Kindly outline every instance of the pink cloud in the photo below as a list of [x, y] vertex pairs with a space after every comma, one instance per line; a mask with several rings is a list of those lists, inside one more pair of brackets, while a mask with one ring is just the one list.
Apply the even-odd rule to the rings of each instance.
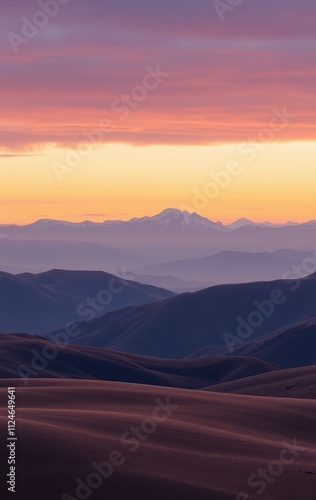
[[[315, 105], [316, 72], [314, 68], [316, 6], [309, 0], [288, 0], [287, 7], [271, 0], [262, 3], [246, 0], [222, 24], [209, 1], [174, 0], [155, 3], [142, 0], [114, 2], [72, 0], [31, 39], [16, 56], [6, 36], [1, 39], [0, 112], [0, 147], [7, 151], [33, 150], [46, 144], [77, 145], [85, 140], [83, 131], [98, 128], [101, 120], [108, 118], [112, 124], [112, 132], [103, 136], [102, 141], [117, 141], [135, 144], [172, 143], [202, 144], [244, 140], [266, 126], [276, 108], [287, 107], [289, 112], [296, 115], [296, 121], [281, 134], [280, 140], [315, 139]], [[111, 110], [114, 101], [134, 92], [135, 86], [141, 86], [148, 66], [156, 67], [157, 63], [170, 75], [141, 102], [133, 102], [126, 113]], [[2, 22], [8, 31], [20, 32], [22, 15], [31, 18], [40, 7], [29, 0], [20, 0], [11, 5], [4, 1]]]

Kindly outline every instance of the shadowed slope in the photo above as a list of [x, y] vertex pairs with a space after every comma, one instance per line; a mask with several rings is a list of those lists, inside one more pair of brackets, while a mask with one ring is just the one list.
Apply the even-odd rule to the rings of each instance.
[[300, 324], [295, 324], [276, 332], [262, 338], [254, 340], [236, 347], [233, 355], [240, 356], [252, 356], [257, 357], [270, 363], [274, 363], [285, 368], [293, 368], [303, 366], [316, 365], [316, 318]]
[[[36, 275], [28, 273], [17, 275], [12, 275], [0, 272], [0, 290], [1, 294], [0, 313], [0, 331], [9, 332], [25, 332], [32, 333], [75, 320], [89, 319], [106, 312], [116, 310], [131, 305], [145, 304], [158, 301], [164, 298], [173, 296], [173, 293], [163, 289], [124, 280], [107, 273], [90, 271], [73, 271], [54, 270]], [[88, 303], [88, 299], [93, 302]]]
[[224, 357], [194, 360], [170, 360], [117, 353], [111, 351], [83, 346], [70, 345], [66, 347], [61, 344], [55, 344], [36, 338], [25, 335], [0, 335], [0, 378], [17, 377], [23, 376], [23, 380], [29, 381], [29, 377], [39, 377], [97, 379], [128, 382], [194, 389], [253, 375], [277, 370], [277, 368], [254, 358], [237, 358]]
[[[178, 278], [188, 281], [200, 281], [219, 284], [232, 283], [243, 283], [263, 280], [266, 281], [280, 279], [291, 267], [292, 263], [277, 252], [272, 253], [264, 252], [257, 253], [230, 251], [224, 251], [213, 255], [196, 259], [187, 259], [146, 266], [140, 269], [135, 270], [135, 274], [151, 274], [159, 276], [172, 275]], [[301, 261], [311, 254], [298, 251], [297, 263], [303, 262]]]
[[[248, 322], [249, 317], [255, 310], [257, 324], [246, 331], [248, 336], [254, 339], [292, 324], [316, 316], [316, 280], [302, 280], [297, 288], [297, 283], [280, 281], [218, 286], [190, 294], [183, 294], [155, 303], [138, 307], [133, 307], [107, 314], [87, 324], [80, 324], [80, 334], [72, 341], [84, 345], [103, 347], [114, 350], [168, 358], [185, 357], [195, 351], [210, 346], [226, 347], [224, 333], [236, 335], [240, 320]], [[277, 302], [273, 305], [271, 297]], [[258, 325], [258, 312], [260, 323]]]

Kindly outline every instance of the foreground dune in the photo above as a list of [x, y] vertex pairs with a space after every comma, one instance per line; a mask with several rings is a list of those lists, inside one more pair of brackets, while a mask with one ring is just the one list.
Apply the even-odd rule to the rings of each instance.
[[222, 383], [216, 386], [210, 386], [207, 390], [224, 393], [229, 393], [261, 396], [284, 397], [311, 399], [316, 399], [316, 366], [310, 366], [284, 370], [280, 370], [276, 373], [266, 373], [228, 382]]
[[[26, 500], [123, 499], [152, 500], [187, 499], [228, 500], [239, 499], [281, 500], [314, 499], [316, 484], [316, 468], [315, 401], [296, 400], [225, 394], [110, 382], [75, 380], [41, 380], [32, 381], [30, 387], [17, 387], [18, 490], [14, 498]], [[282, 470], [277, 476], [267, 473], [270, 483], [256, 480], [256, 486], [247, 484], [249, 477], [257, 473], [258, 468], [277, 470], [279, 464]], [[6, 400], [7, 386], [14, 385], [15, 380], [1, 380], [1, 401]], [[6, 434], [7, 419], [2, 405], [1, 422], [1, 436]], [[286, 455], [287, 463], [275, 462]], [[75, 493], [78, 483], [82, 487]]]

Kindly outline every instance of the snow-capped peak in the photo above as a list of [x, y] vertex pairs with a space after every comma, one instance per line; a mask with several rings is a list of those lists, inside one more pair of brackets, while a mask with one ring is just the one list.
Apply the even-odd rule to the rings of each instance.
[[134, 218], [129, 221], [129, 223], [135, 223], [139, 224], [146, 223], [154, 224], [168, 228], [176, 228], [200, 230], [211, 229], [219, 229], [223, 228], [223, 224], [219, 222], [215, 223], [207, 218], [201, 216], [195, 212], [191, 213], [187, 211], [181, 211], [183, 210], [169, 208], [154, 216], [150, 217], [148, 216], [140, 218]]

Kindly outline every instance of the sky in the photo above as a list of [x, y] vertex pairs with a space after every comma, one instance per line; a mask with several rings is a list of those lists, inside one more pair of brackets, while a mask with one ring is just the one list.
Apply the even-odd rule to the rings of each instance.
[[1, 11], [0, 26], [0, 223], [26, 223], [42, 218], [73, 220], [127, 219], [135, 216], [152, 215], [168, 207], [196, 211], [212, 219], [227, 222], [243, 217], [280, 222], [291, 220], [302, 221], [316, 218], [313, 191], [316, 178], [314, 159], [316, 151], [316, 75], [315, 60], [316, 38], [316, 3], [312, 0], [274, 0], [242, 0], [238, 2], [203, 0], [178, 0], [157, 2], [121, 0], [54, 0], [5, 2], [0, 0]]

